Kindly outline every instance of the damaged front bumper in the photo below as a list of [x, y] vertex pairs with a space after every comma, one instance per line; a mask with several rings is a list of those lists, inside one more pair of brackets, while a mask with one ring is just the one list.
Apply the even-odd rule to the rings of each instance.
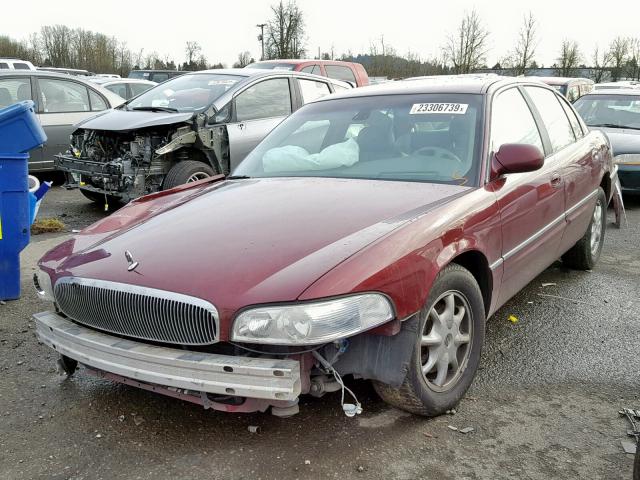
[[[288, 402], [295, 402], [301, 393], [301, 374], [300, 362], [289, 359], [258, 358], [204, 353], [146, 344], [113, 336], [80, 326], [53, 312], [44, 312], [34, 315], [39, 340], [63, 355], [76, 360], [103, 377], [155, 391], [157, 386], [167, 390], [157, 392], [180, 397], [190, 395], [195, 398], [202, 398], [202, 402], [207, 408], [207, 394], [212, 394], [258, 400], [256, 410], [264, 410], [268, 406], [282, 406]], [[185, 395], [175, 395], [180, 391]]]
[[115, 164], [92, 161], [84, 158], [77, 158], [70, 155], [58, 154], [55, 158], [55, 168], [59, 170], [71, 173], [89, 176], [99, 176], [113, 180], [118, 180], [123, 174], [121, 166]]

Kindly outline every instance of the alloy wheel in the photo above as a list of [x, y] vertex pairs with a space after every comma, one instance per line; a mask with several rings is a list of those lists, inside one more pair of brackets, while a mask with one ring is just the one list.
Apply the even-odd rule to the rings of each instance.
[[592, 219], [591, 228], [591, 234], [590, 243], [591, 253], [593, 256], [597, 255], [602, 235], [603, 210], [601, 201], [602, 200], [598, 199], [595, 207]]
[[468, 301], [462, 293], [457, 291], [447, 291], [438, 298], [429, 312], [425, 324], [421, 339], [421, 362], [422, 374], [427, 384], [432, 390], [442, 392], [453, 387], [464, 371], [466, 366], [471, 349], [471, 336], [473, 332], [472, 312]]

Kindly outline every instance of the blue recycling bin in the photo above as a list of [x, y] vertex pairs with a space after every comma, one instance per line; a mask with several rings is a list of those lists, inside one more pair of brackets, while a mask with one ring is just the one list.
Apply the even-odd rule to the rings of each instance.
[[46, 141], [46, 136], [40, 125], [33, 109], [33, 102], [27, 100], [0, 110], [0, 300], [10, 300], [20, 298], [20, 253], [30, 241], [30, 202], [28, 188], [28, 151], [39, 146]]

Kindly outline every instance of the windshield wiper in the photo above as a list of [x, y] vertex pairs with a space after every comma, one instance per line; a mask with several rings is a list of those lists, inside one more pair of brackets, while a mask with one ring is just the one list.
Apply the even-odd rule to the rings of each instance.
[[636, 127], [624, 125], [608, 123], [603, 123], [605, 124], [592, 124], [588, 126], [593, 127], [597, 127], [614, 128], [627, 129], [640, 130], [640, 127]]
[[152, 106], [142, 106], [138, 107], [133, 107], [132, 110], [137, 111], [160, 111], [172, 113], [178, 112], [178, 109], [170, 107]]

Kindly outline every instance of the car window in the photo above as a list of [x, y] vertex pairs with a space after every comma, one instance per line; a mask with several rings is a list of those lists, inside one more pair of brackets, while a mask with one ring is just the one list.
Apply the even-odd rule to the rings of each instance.
[[91, 103], [91, 111], [100, 111], [108, 109], [110, 107], [106, 103], [102, 97], [95, 92], [91, 90], [89, 90], [90, 99]]
[[353, 71], [349, 68], [344, 66], [330, 65], [325, 65], [325, 71], [328, 77], [352, 82], [356, 81]]
[[581, 138], [585, 135], [582, 129], [582, 126], [575, 113], [571, 107], [564, 101], [560, 101], [561, 104], [570, 122], [573, 129], [574, 134], [576, 138]]
[[576, 85], [569, 87], [566, 97], [570, 102], [573, 102], [579, 98], [580, 96], [579, 86], [577, 85]]
[[169, 76], [169, 74], [167, 73], [154, 73], [150, 79], [158, 83], [168, 80]]
[[552, 91], [537, 87], [531, 87], [525, 87], [525, 89], [532, 99], [540, 115], [548, 133], [554, 153], [575, 141], [573, 130], [565, 112], [560, 103], [560, 99]]
[[29, 78], [10, 78], [8, 79], [0, 79], [0, 108], [3, 108], [15, 103], [26, 100], [32, 100], [31, 89], [31, 84]]
[[319, 65], [310, 65], [306, 67], [305, 66], [302, 70], [301, 68], [301, 72], [320, 75], [321, 73]]
[[243, 121], [264, 118], [286, 116], [291, 113], [291, 102], [288, 78], [277, 78], [263, 81], [250, 87], [246, 90], [239, 94], [235, 101], [236, 111], [236, 117], [238, 121]]
[[15, 70], [28, 70], [31, 68], [26, 63], [18, 62], [14, 62], [13, 65]]
[[41, 98], [42, 111], [46, 113], [77, 112], [90, 111], [90, 107], [87, 89], [84, 85], [72, 81], [42, 78], [38, 78], [38, 82]]
[[517, 88], [511, 88], [499, 94], [493, 103], [492, 113], [491, 134], [491, 148], [492, 152], [497, 152], [501, 145], [508, 143], [516, 143], [534, 145], [544, 152], [541, 136], [531, 112], [523, 96]]
[[150, 89], [154, 85], [144, 84], [130, 83], [132, 84], [129, 84], [132, 94], [132, 96], [136, 96], [141, 94]]
[[114, 84], [105, 86], [105, 88], [114, 93], [125, 99], [127, 99], [127, 91], [126, 84], [122, 83], [118, 83], [120, 84]]
[[588, 126], [592, 126], [627, 127], [640, 128], [640, 95], [600, 94], [590, 94], [582, 97], [575, 102], [574, 107]]
[[302, 79], [298, 79], [304, 103], [308, 103], [309, 102], [327, 95], [331, 93], [331, 92], [327, 83], [318, 81]]
[[459, 185], [473, 185], [477, 183], [479, 167], [479, 152], [483, 136], [482, 95], [448, 93], [444, 94], [389, 95], [345, 98], [339, 102], [316, 102], [306, 105], [279, 125], [249, 155], [237, 168], [233, 174], [254, 177], [288, 176], [353, 178], [444, 183]]
[[9, 69], [9, 67], [8, 63], [2, 62], [0, 62], [0, 69]]

